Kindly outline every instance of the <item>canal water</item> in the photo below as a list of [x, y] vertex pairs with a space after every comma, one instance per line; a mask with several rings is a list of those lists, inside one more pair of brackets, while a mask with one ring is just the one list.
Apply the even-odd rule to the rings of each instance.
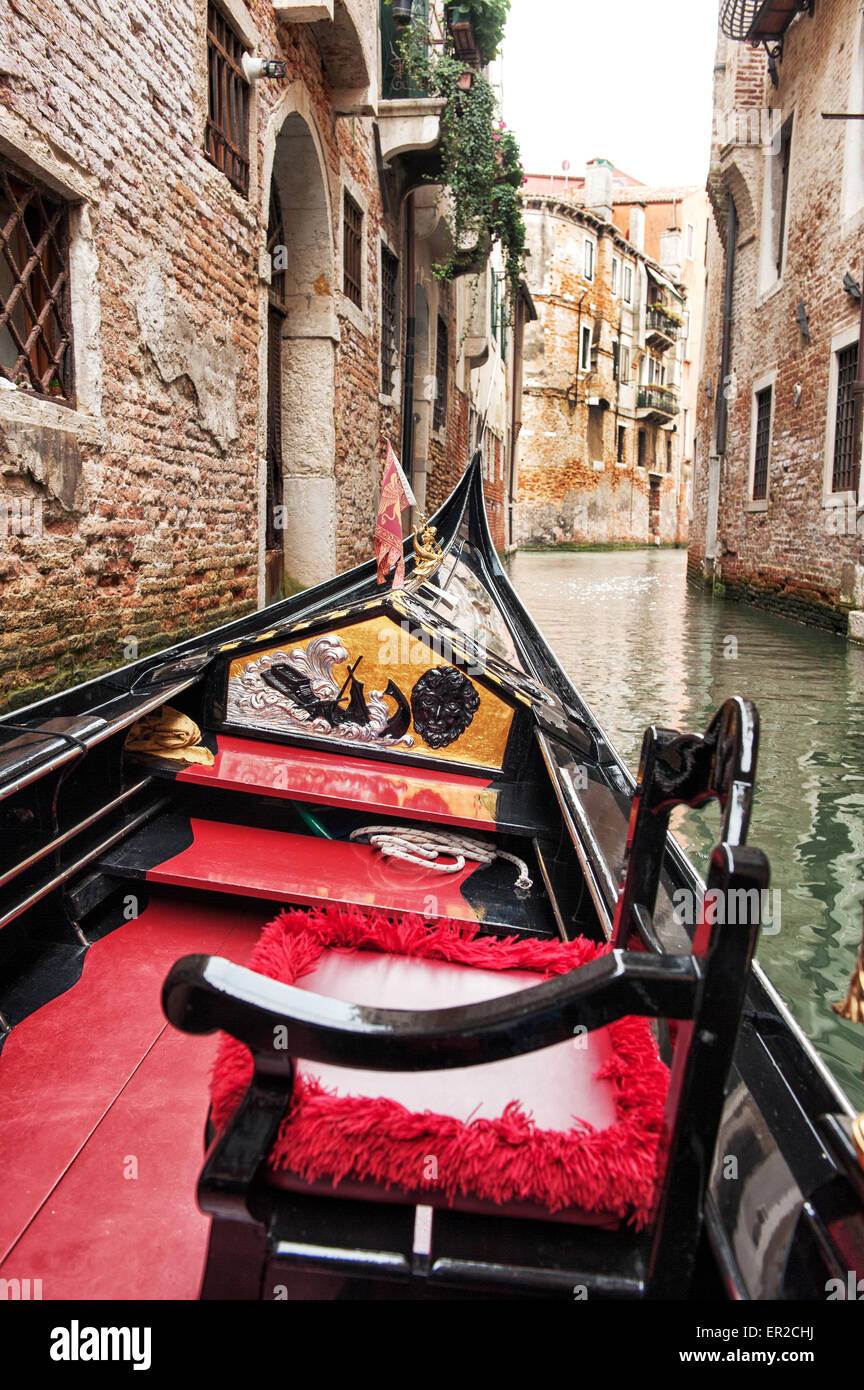
[[[705, 594], [687, 583], [684, 550], [648, 549], [601, 552], [519, 552], [511, 558], [509, 574], [521, 598], [622, 757], [635, 773], [644, 729], [648, 723], [702, 732], [716, 706], [736, 693], [755, 701], [762, 719], [757, 791], [749, 838], [769, 856], [779, 912], [760, 941], [759, 959], [771, 979], [854, 1103], [864, 1107], [864, 1028], [836, 1017], [829, 1004], [844, 997], [861, 936], [864, 895], [864, 651], [833, 635]], [[704, 876], [720, 822], [715, 803], [714, 811], [677, 813], [676, 832]]]

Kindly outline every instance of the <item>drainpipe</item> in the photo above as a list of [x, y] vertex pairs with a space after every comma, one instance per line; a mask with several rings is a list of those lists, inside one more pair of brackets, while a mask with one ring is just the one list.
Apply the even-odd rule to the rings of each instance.
[[723, 322], [720, 373], [717, 389], [715, 409], [716, 442], [715, 451], [718, 456], [726, 453], [728, 413], [725, 387], [728, 376], [731, 350], [732, 306], [738, 221], [734, 200], [730, 196], [727, 217], [726, 258], [723, 311]]
[[406, 216], [406, 336], [402, 401], [402, 466], [413, 487], [415, 482], [414, 475], [414, 446], [415, 432], [414, 409], [414, 381], [416, 322], [415, 250], [414, 201], [412, 191], [407, 194], [405, 202]]

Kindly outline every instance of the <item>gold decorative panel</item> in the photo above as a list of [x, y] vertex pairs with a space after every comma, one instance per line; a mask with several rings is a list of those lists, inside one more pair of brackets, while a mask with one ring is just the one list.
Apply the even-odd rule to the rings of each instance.
[[360, 753], [365, 748], [424, 755], [496, 769], [501, 767], [513, 717], [512, 707], [479, 679], [483, 668], [452, 664], [433, 642], [428, 644], [385, 614], [359, 621], [340, 624], [336, 615], [333, 629], [313, 636], [288, 636], [279, 644], [233, 660], [229, 668], [226, 717], [230, 723], [265, 734], [271, 732], [303, 734], [350, 746]]

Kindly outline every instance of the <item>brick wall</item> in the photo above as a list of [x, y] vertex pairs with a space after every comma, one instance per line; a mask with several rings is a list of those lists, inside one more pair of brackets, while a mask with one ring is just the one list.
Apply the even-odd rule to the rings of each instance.
[[[714, 216], [708, 246], [709, 303], [698, 431], [699, 442], [688, 563], [692, 577], [725, 587], [726, 592], [794, 616], [845, 631], [849, 607], [861, 608], [860, 537], [838, 494], [831, 497], [831, 461], [827, 444], [836, 401], [830, 379], [832, 354], [839, 341], [857, 337], [859, 307], [842, 286], [847, 270], [860, 283], [864, 241], [864, 208], [852, 213], [844, 204], [846, 123], [822, 121], [821, 112], [857, 109], [850, 85], [860, 16], [856, 0], [837, 0], [795, 20], [787, 34], [777, 90], [770, 85], [762, 54], [721, 38], [715, 92], [715, 125], [722, 129], [730, 108], [772, 111], [775, 123], [793, 116], [785, 249], [780, 283], [767, 286], [763, 247], [769, 232], [762, 215], [773, 158], [754, 146], [726, 144], [714, 149], [711, 185]], [[727, 443], [724, 459], [710, 462], [715, 442], [715, 409], [720, 380], [723, 287], [726, 262], [726, 209], [732, 195], [739, 219], [735, 258]], [[773, 420], [766, 502], [758, 508], [752, 499], [753, 393], [769, 379], [773, 385]], [[712, 468], [720, 488], [716, 545], [708, 532], [708, 499]], [[858, 141], [858, 159], [864, 161], [864, 133], [856, 125], [849, 135]], [[806, 312], [809, 342], [796, 321], [799, 303]], [[703, 388], [711, 381], [711, 400]]]
[[[298, 83], [321, 146], [331, 194], [333, 245], [338, 246], [340, 168], [346, 168], [366, 194], [367, 330], [362, 333], [336, 303], [334, 402], [337, 513], [334, 561], [341, 568], [370, 555], [382, 427], [399, 434], [399, 412], [379, 407], [378, 230], [385, 225], [398, 246], [398, 231], [382, 215], [370, 119], [336, 117], [318, 46], [306, 27], [279, 28], [269, 2], [250, 0], [249, 10], [261, 37], [260, 52], [286, 59], [288, 80], [253, 85], [251, 197], [243, 199], [202, 152], [206, 109], [206, 4], [199, 0], [158, 7], [84, 0], [72, 7], [17, 0], [0, 17], [0, 45], [14, 70], [0, 78], [0, 138], [10, 160], [24, 163], [32, 150], [35, 171], [58, 176], [85, 209], [92, 274], [86, 322], [76, 320], [77, 357], [98, 384], [80, 393], [75, 411], [13, 391], [0, 392], [0, 463], [5, 497], [41, 505], [41, 535], [25, 534], [14, 522], [0, 539], [0, 593], [6, 622], [0, 645], [3, 698], [20, 704], [73, 679], [226, 619], [259, 601], [263, 429], [261, 256], [266, 236], [267, 191], [262, 189], [265, 133], [275, 103]], [[58, 482], [51, 461], [62, 454], [67, 463]], [[298, 394], [315, 384], [299, 378]]]
[[[639, 357], [637, 268], [640, 257], [610, 223], [601, 223], [566, 203], [532, 197], [528, 203], [529, 283], [540, 319], [526, 330], [523, 414], [520, 437], [517, 537], [522, 544], [674, 543], [678, 534], [677, 476], [678, 448], [673, 439], [673, 471], [667, 473], [666, 443], [671, 434], [653, 420], [636, 417], [636, 385]], [[629, 260], [634, 268], [634, 312], [622, 308], [621, 294], [611, 294], [612, 257]], [[620, 333], [631, 349], [631, 382], [621, 392], [613, 372], [613, 341]], [[591, 371], [579, 371], [579, 335], [586, 324], [591, 326], [593, 339]], [[583, 235], [596, 237], [597, 251], [593, 283], [583, 275]], [[638, 466], [638, 431], [645, 430], [645, 466]], [[618, 460], [618, 426], [625, 430], [622, 459]]]

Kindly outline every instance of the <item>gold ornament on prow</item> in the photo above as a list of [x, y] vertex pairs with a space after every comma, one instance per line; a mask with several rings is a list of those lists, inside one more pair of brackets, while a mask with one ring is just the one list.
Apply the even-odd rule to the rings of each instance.
[[[852, 974], [847, 995], [843, 1002], [833, 1004], [832, 1008], [835, 1013], [850, 1021], [864, 1024], [864, 933], [859, 948], [855, 967]], [[852, 1123], [852, 1137], [857, 1149], [861, 1166], [864, 1167], [864, 1111]]]
[[444, 557], [444, 552], [436, 540], [437, 528], [428, 524], [425, 513], [419, 519], [419, 530], [416, 526], [413, 531], [413, 541], [415, 557], [415, 563], [408, 587], [416, 588], [432, 575], [436, 571]]

